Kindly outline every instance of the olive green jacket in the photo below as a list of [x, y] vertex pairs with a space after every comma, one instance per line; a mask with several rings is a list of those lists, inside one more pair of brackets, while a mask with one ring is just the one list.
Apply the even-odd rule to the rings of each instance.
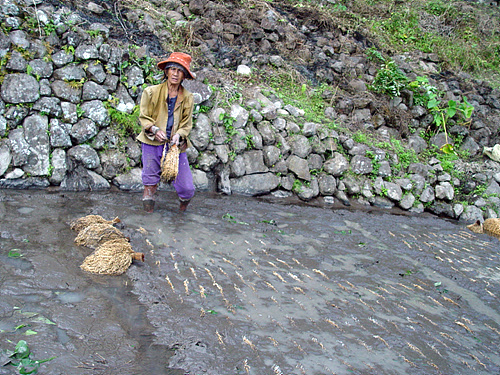
[[[154, 140], [154, 135], [150, 131], [151, 127], [154, 125], [166, 132], [166, 127], [168, 115], [168, 107], [167, 103], [168, 91], [168, 82], [166, 81], [160, 84], [148, 87], [144, 90], [141, 99], [139, 120], [143, 129], [136, 139], [141, 142], [152, 145], [160, 145], [163, 143]], [[193, 94], [182, 86], [179, 89], [174, 111], [174, 122], [171, 133], [171, 136], [178, 133], [182, 139], [187, 141], [187, 147], [191, 147], [191, 143], [188, 137], [192, 127], [192, 118], [194, 103]]]

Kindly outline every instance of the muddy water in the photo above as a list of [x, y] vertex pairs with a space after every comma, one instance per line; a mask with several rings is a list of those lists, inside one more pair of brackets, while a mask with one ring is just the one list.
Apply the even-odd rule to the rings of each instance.
[[[184, 216], [176, 212], [177, 204], [172, 193], [163, 191], [157, 212], [147, 215], [141, 211], [139, 194], [119, 192], [101, 193], [58, 193], [0, 190], [0, 350], [11, 349], [21, 338], [27, 341], [36, 360], [57, 356], [40, 367], [43, 374], [288, 374], [499, 374], [500, 309], [498, 305], [500, 270], [497, 239], [467, 232], [462, 224], [433, 217], [403, 216], [380, 212], [286, 204], [256, 199], [198, 194]], [[146, 253], [146, 263], [134, 263], [125, 275], [116, 277], [85, 274], [78, 267], [91, 250], [73, 245], [75, 234], [69, 229], [69, 221], [90, 213], [123, 220], [118, 226], [130, 239], [135, 250]], [[14, 373], [12, 366], [0, 367], [0, 374]], [[7, 256], [13, 249], [23, 257]]]

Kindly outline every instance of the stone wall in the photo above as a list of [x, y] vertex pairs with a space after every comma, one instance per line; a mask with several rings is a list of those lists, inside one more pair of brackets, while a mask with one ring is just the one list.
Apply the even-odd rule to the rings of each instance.
[[[278, 97], [255, 88], [247, 91], [242, 99], [226, 106], [214, 105], [212, 88], [205, 84], [216, 73], [208, 68], [198, 71], [198, 80], [184, 82], [195, 95], [196, 106], [191, 148], [187, 151], [197, 190], [250, 195], [272, 194], [279, 197], [294, 195], [305, 201], [319, 198], [331, 204], [336, 198], [347, 205], [351, 201], [388, 208], [396, 206], [414, 212], [422, 212], [427, 209], [435, 213], [466, 220], [497, 216], [500, 205], [500, 164], [481, 157], [483, 147], [492, 145], [497, 136], [492, 125], [499, 118], [500, 98], [498, 91], [485, 87], [470, 87], [470, 77], [464, 76], [439, 83], [449, 99], [466, 96], [475, 109], [475, 115], [469, 128], [459, 125], [450, 127], [450, 133], [464, 137], [461, 147], [477, 157], [476, 162], [456, 164], [463, 173], [463, 180], [448, 173], [436, 158], [404, 164], [396, 146], [412, 149], [420, 156], [432, 143], [439, 147], [444, 143], [443, 134], [438, 134], [429, 142], [420, 137], [418, 131], [429, 125], [429, 112], [403, 95], [390, 102], [391, 114], [385, 115], [376, 105], [377, 99], [366, 87], [374, 78], [374, 66], [354, 48], [337, 54], [332, 46], [330, 76], [351, 70], [364, 78], [351, 79], [344, 89], [346, 94], [325, 110], [327, 121], [320, 123], [306, 121], [304, 109], [285, 104]], [[53, 12], [38, 8], [37, 18], [51, 31], [23, 29], [26, 17], [35, 11], [28, 3], [24, 9], [4, 0], [3, 21], [12, 28], [8, 34], [0, 33], [0, 51], [3, 79], [0, 90], [0, 187], [18, 189], [57, 187], [62, 190], [107, 190], [113, 185], [123, 190], [141, 190], [141, 147], [119, 116], [136, 114], [143, 87], [159, 82], [161, 76], [152, 71], [154, 61], [144, 48], [121, 44], [109, 39], [106, 25], [95, 24], [86, 30], [74, 25], [79, 16], [63, 7]], [[395, 60], [408, 75], [413, 74], [414, 64], [432, 69], [437, 68], [432, 55], [426, 55], [416, 62], [410, 62], [403, 56], [394, 56]], [[401, 135], [393, 121], [395, 113], [405, 113], [416, 132], [399, 143], [391, 143]], [[349, 128], [360, 129], [386, 142], [386, 147], [360, 141]], [[484, 195], [472, 197], [470, 202], [456, 201], [456, 191], [472, 191], [478, 186], [485, 186]], [[255, 66], [267, 64], [282, 65], [284, 60], [272, 55], [254, 61]], [[241, 63], [237, 74], [251, 74], [250, 67]], [[354, 41], [344, 40], [343, 47]]]

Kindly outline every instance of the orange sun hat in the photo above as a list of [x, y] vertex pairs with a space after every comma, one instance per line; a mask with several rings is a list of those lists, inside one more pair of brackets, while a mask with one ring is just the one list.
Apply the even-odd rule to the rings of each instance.
[[167, 68], [180, 65], [183, 69], [185, 74], [185, 78], [190, 79], [194, 79], [195, 75], [190, 71], [190, 66], [192, 59], [190, 55], [185, 53], [179, 52], [173, 52], [167, 59], [160, 62], [157, 65], [159, 69], [164, 70]]

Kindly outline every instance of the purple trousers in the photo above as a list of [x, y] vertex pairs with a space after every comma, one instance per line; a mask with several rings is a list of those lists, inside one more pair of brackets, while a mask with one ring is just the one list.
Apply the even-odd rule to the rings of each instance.
[[[142, 143], [142, 162], [143, 166], [142, 173], [142, 179], [143, 185], [155, 185], [160, 182], [161, 170], [161, 159], [163, 152], [164, 145], [156, 146]], [[173, 186], [181, 200], [185, 201], [189, 200], [194, 196], [195, 190], [192, 175], [186, 153], [179, 153], [179, 162], [177, 178], [172, 183]]]

